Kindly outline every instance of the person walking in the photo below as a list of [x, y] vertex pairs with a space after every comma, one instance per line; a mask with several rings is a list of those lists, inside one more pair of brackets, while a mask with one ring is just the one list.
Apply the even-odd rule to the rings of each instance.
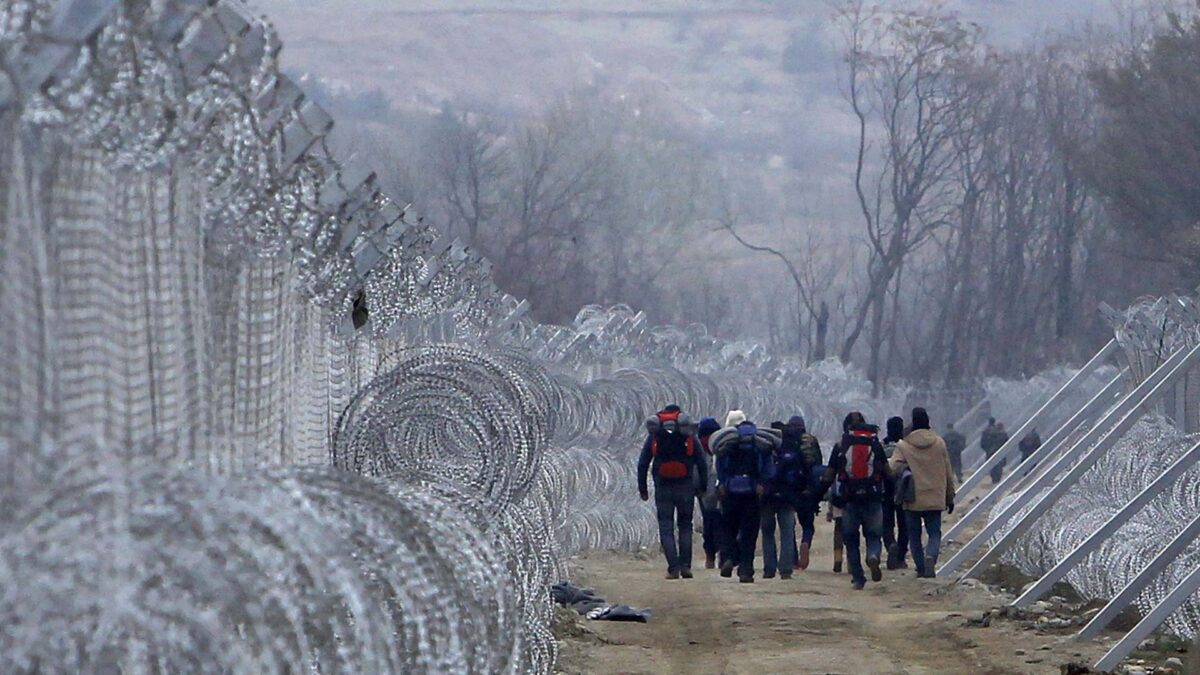
[[[907, 569], [908, 537], [903, 508], [896, 505], [895, 494], [895, 482], [888, 478], [884, 483], [885, 489], [882, 503], [883, 513], [883, 542], [887, 555], [886, 566], [888, 570]], [[886, 434], [882, 442], [885, 454], [890, 460], [898, 444], [904, 436], [904, 420], [899, 417], [890, 417], [886, 423]]]
[[823, 482], [833, 487], [831, 504], [843, 509], [841, 528], [853, 586], [857, 590], [864, 588], [866, 582], [861, 554], [862, 538], [866, 541], [867, 554], [866, 563], [871, 572], [871, 580], [877, 582], [882, 579], [880, 564], [883, 525], [882, 502], [885, 481], [889, 473], [888, 461], [878, 437], [878, 427], [868, 424], [860, 412], [851, 412], [843, 422], [844, 435], [838, 445], [834, 447]]
[[821, 482], [824, 469], [823, 456], [818, 439], [807, 431], [805, 419], [798, 415], [790, 418], [786, 424], [780, 427], [781, 446], [798, 455], [804, 475], [796, 506], [797, 519], [801, 528], [800, 542], [795, 559], [794, 570], [805, 570], [809, 567], [813, 539], [815, 534], [815, 518], [819, 510], [824, 493]]
[[[982, 434], [980, 442], [985, 455], [990, 458], [1005, 445], [1009, 438], [1002, 423], [998, 424], [994, 418], [989, 418], [988, 426]], [[998, 484], [1002, 479], [1006, 461], [1002, 460], [989, 472], [993, 486]]]
[[731, 577], [735, 567], [740, 583], [752, 583], [754, 579], [754, 559], [761, 522], [760, 511], [760, 499], [773, 476], [772, 453], [776, 445], [775, 437], [768, 434], [759, 434], [757, 426], [740, 411], [731, 411], [726, 420], [726, 427], [710, 438], [716, 457], [715, 465], [718, 477], [718, 492], [725, 529], [724, 542], [726, 549], [725, 558], [720, 571], [722, 577]]
[[647, 475], [653, 469], [654, 497], [661, 545], [667, 564], [666, 579], [691, 579], [693, 520], [697, 483], [704, 486], [708, 482], [706, 461], [701, 443], [692, 433], [690, 421], [677, 405], [669, 405], [646, 421], [647, 435], [638, 461], [637, 472], [639, 495], [644, 502], [649, 499]]
[[[941, 544], [942, 511], [953, 513], [956, 485], [946, 444], [932, 429], [927, 412], [924, 408], [914, 408], [912, 412], [913, 431], [898, 444], [890, 462], [893, 473], [900, 475], [898, 490], [906, 519], [910, 546], [918, 577], [934, 578]], [[922, 524], [928, 536], [928, 541], [922, 545]]]
[[[797, 566], [798, 549], [796, 544], [795, 531], [799, 511], [805, 510], [800, 507], [810, 493], [813, 438], [806, 433], [803, 417], [793, 416], [787, 424], [773, 422], [772, 427], [779, 436], [779, 444], [772, 454], [771, 478], [764, 483], [764, 492], [760, 508], [764, 578], [773, 578], [777, 570], [781, 579], [790, 579]], [[803, 544], [806, 558], [811, 542], [811, 532], [808, 540]], [[777, 524], [779, 531], [778, 542], [775, 537]], [[811, 514], [808, 518], [811, 530]], [[807, 559], [803, 566], [807, 567]]]
[[698, 425], [697, 434], [704, 451], [704, 457], [708, 479], [706, 484], [698, 484], [698, 498], [701, 507], [703, 548], [706, 556], [705, 565], [706, 569], [714, 569], [722, 549], [723, 526], [716, 486], [717, 481], [714, 463], [714, 456], [710, 443], [711, 435], [720, 429], [721, 425], [715, 418], [705, 417]]
[[963, 453], [965, 452], [967, 444], [967, 439], [962, 433], [956, 430], [953, 423], [949, 423], [943, 438], [947, 448], [952, 468], [956, 476], [956, 480], [961, 484], [963, 476]]
[[1043, 444], [1037, 429], [1034, 428], [1020, 441], [1019, 446], [1021, 457], [1021, 463], [1023, 463], [1031, 457]]

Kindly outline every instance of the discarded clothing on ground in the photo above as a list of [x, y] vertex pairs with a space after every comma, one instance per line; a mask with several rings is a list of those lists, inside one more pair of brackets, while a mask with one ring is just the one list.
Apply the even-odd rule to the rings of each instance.
[[604, 599], [596, 596], [594, 590], [589, 588], [582, 588], [564, 581], [551, 585], [551, 595], [554, 602], [560, 605], [572, 607], [578, 603], [604, 603]]
[[641, 609], [632, 608], [626, 605], [608, 605], [594, 609], [586, 614], [587, 619], [595, 620], [639, 622], [646, 623], [651, 616], [651, 610], [647, 608]]
[[565, 581], [551, 586], [551, 598], [558, 604], [570, 608], [592, 620], [647, 622], [651, 615], [650, 609], [637, 609], [624, 605], [611, 605], [602, 598], [596, 596], [594, 589], [582, 588]]

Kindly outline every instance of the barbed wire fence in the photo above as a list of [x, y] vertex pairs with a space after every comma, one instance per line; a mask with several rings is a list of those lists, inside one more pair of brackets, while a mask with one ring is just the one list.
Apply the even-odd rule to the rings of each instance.
[[632, 498], [631, 464], [643, 415], [670, 401], [698, 414], [743, 407], [761, 422], [803, 413], [817, 435], [832, 440], [850, 408], [879, 421], [911, 401], [909, 388], [895, 387], [876, 399], [860, 376], [834, 361], [811, 365], [769, 354], [760, 345], [716, 339], [701, 326], [660, 327], [628, 307], [586, 307], [571, 326], [540, 325], [525, 316], [526, 304], [494, 287], [487, 261], [382, 194], [372, 173], [352, 158], [335, 158], [324, 141], [333, 121], [278, 69], [279, 43], [269, 25], [235, 0], [0, 0], [0, 310], [6, 318], [0, 344], [11, 365], [0, 372], [0, 575], [1, 668], [6, 672], [103, 670], [217, 672], [549, 672], [556, 657], [546, 585], [562, 576], [564, 556], [586, 549], [634, 547], [654, 542], [649, 507]]

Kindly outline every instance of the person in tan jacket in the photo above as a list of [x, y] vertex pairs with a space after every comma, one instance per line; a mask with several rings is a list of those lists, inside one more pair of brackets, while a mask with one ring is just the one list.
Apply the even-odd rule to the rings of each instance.
[[[918, 577], [934, 578], [941, 541], [941, 523], [943, 511], [953, 512], [956, 483], [945, 441], [931, 427], [928, 414], [924, 408], [913, 408], [911, 421], [913, 430], [898, 444], [890, 462], [897, 479], [897, 500], [901, 501], [905, 512], [910, 547]], [[928, 535], [928, 545], [922, 546], [922, 523]], [[911, 488], [905, 482], [911, 480]]]

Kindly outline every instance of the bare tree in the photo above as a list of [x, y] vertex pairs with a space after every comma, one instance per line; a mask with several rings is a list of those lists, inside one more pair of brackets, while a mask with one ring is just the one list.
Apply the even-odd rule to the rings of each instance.
[[469, 244], [476, 244], [481, 229], [499, 214], [500, 185], [504, 175], [506, 159], [503, 147], [499, 144], [500, 130], [484, 116], [456, 111], [446, 104], [435, 120], [430, 134], [428, 155], [435, 182], [433, 188], [435, 195], [444, 205], [449, 229], [463, 234]]
[[946, 179], [955, 162], [954, 129], [965, 105], [958, 79], [977, 54], [978, 28], [962, 24], [955, 16], [937, 11], [926, 13], [903, 11], [885, 14], [866, 8], [861, 0], [842, 4], [837, 15], [846, 41], [846, 98], [858, 122], [859, 134], [854, 184], [871, 254], [865, 272], [867, 279], [865, 294], [860, 298], [853, 324], [842, 345], [841, 358], [848, 362], [858, 340], [870, 324], [868, 377], [878, 386], [882, 378], [881, 361], [888, 293], [899, 276], [907, 256], [922, 246], [940, 227], [947, 225], [952, 201]]

